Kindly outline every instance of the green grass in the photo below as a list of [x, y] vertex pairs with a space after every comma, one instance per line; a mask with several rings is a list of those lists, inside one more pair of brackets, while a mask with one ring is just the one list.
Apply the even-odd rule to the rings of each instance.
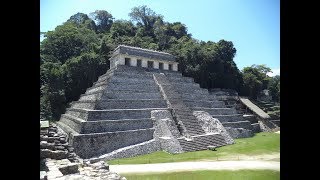
[[191, 161], [205, 159], [214, 159], [214, 160], [225, 157], [229, 156], [248, 155], [254, 155], [276, 153], [280, 153], [280, 134], [263, 132], [262, 133], [258, 133], [254, 136], [250, 138], [235, 139], [236, 144], [221, 147], [216, 149], [217, 151], [206, 150], [202, 151], [189, 152], [178, 154], [170, 154], [163, 151], [160, 151], [149, 154], [134, 157], [130, 158], [116, 159], [107, 162], [111, 165], [116, 164], [138, 164], [157, 163], [172, 162]]
[[124, 176], [129, 180], [142, 180], [140, 179], [147, 180], [212, 180], [248, 180], [279, 180], [280, 178], [280, 172], [278, 171], [266, 170], [246, 170], [230, 171], [225, 170], [221, 171], [204, 171], [182, 172], [167, 173], [155, 174], [121, 174]]

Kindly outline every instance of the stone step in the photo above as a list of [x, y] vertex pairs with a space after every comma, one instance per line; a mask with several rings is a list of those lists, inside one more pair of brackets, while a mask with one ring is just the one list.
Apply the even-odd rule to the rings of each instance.
[[83, 119], [77, 117], [72, 115], [73, 114], [62, 114], [60, 119], [59, 122], [66, 124], [68, 126], [78, 133], [80, 133], [82, 130], [82, 123], [85, 122]]
[[177, 89], [180, 88], [184, 89], [195, 88], [200, 88], [200, 85], [196, 83], [179, 82], [178, 82], [169, 82], [162, 84], [163, 86], [170, 85]]
[[167, 108], [167, 105], [166, 100], [160, 99], [142, 99], [132, 100], [128, 99], [124, 100], [110, 100], [112, 99], [105, 101], [99, 101], [99, 102], [96, 109], [130, 109], [157, 108]]
[[111, 99], [107, 99], [109, 100], [95, 100], [79, 101], [72, 103], [72, 108], [94, 109], [98, 110], [109, 109], [129, 109], [158, 108], [166, 108], [167, 106], [166, 101], [162, 99], [141, 99], [133, 100], [119, 99], [121, 100], [115, 99], [117, 100]]
[[119, 72], [117, 71], [112, 74], [115, 76], [121, 78], [132, 78], [147, 79], [153, 79], [153, 75], [148, 73], [141, 74], [135, 73], [123, 72]]
[[184, 149], [194, 149], [192, 150], [201, 149], [207, 149], [209, 145], [210, 146], [214, 146], [218, 147], [226, 144], [223, 138], [221, 141], [220, 139], [216, 139], [212, 138], [213, 139], [206, 139], [208, 138], [201, 140], [200, 139], [191, 141], [180, 141], [180, 146], [181, 144]]
[[186, 131], [189, 133], [187, 134], [192, 135], [198, 135], [203, 134], [203, 132], [199, 130], [200, 131], [196, 130], [192, 129], [194, 130], [190, 129]]
[[[182, 77], [182, 74], [179, 72], [165, 72], [165, 75], [170, 78], [171, 77]], [[186, 77], [185, 75], [184, 77]]]
[[248, 129], [251, 130], [252, 128], [250, 121], [239, 121], [237, 122], [224, 122], [221, 124], [225, 127], [240, 128]]
[[186, 93], [182, 93], [181, 96], [183, 100], [197, 100], [206, 101], [210, 101], [215, 100], [212, 97], [204, 94], [198, 94]]
[[188, 141], [182, 138], [178, 138], [178, 140], [180, 144], [184, 151], [191, 151], [204, 150], [208, 148], [207, 146], [214, 146], [218, 147], [226, 145], [226, 143], [223, 137], [219, 134], [210, 134], [212, 135], [194, 136], [192, 141]]
[[149, 118], [145, 118], [147, 119], [131, 119], [113, 120], [109, 120], [93, 121], [89, 121], [82, 123], [84, 124], [82, 129], [83, 129], [81, 133], [85, 134], [94, 133], [113, 132], [119, 131], [123, 131], [139, 129], [144, 129], [151, 128], [153, 127], [153, 123], [151, 119]]
[[242, 114], [226, 115], [217, 115], [211, 114], [213, 118], [217, 118], [221, 123], [224, 122], [232, 122], [243, 121], [243, 119]]
[[167, 79], [172, 82], [183, 82], [181, 83], [185, 82], [190, 83], [194, 83], [194, 79], [189, 77], [185, 77], [181, 76], [182, 77], [176, 76], [167, 76]]
[[184, 103], [189, 107], [195, 107], [212, 108], [221, 108], [225, 107], [225, 103], [221, 101], [211, 101], [205, 100], [207, 101], [193, 100], [184, 100]]
[[103, 84], [96, 85], [89, 88], [87, 90], [85, 94], [92, 94], [105, 91], [111, 91], [109, 92], [118, 91], [127, 91], [144, 92], [158, 92], [159, 90], [155, 83], [151, 83], [139, 84], [136, 83], [132, 84], [124, 84], [120, 85], [120, 84], [107, 83], [103, 83]]
[[68, 108], [66, 114], [69, 114], [82, 119], [89, 121], [95, 121], [108, 119], [109, 120], [133, 119], [138, 119], [151, 118], [151, 111], [154, 110], [165, 110], [168, 108], [159, 108], [139, 109], [119, 109], [99, 110], [92, 110], [82, 109], [72, 108]]
[[110, 84], [110, 85], [114, 84], [112, 85], [120, 86], [133, 85], [135, 84], [140, 86], [140, 88], [144, 86], [142, 85], [152, 86], [156, 86], [155, 82], [150, 80], [146, 81], [140, 80], [142, 81], [130, 81], [122, 80], [124, 81], [109, 80], [109, 81], [105, 82], [107, 81], [96, 82], [98, 83], [94, 84], [95, 87], [101, 86], [105, 86]]
[[183, 93], [189, 94], [192, 93], [200, 94], [209, 96], [208, 90], [207, 89], [197, 88], [189, 88], [187, 92], [185, 89], [181, 89], [179, 88], [174, 90], [178, 91], [177, 92], [182, 94]]
[[60, 121], [66, 124], [80, 134], [98, 133], [109, 132], [122, 131], [138, 129], [152, 128], [153, 127], [153, 123], [151, 119], [150, 118], [142, 119], [131, 119], [111, 120], [89, 121], [84, 121], [80, 119], [70, 115], [61, 115], [63, 116]]
[[126, 99], [130, 100], [149, 99], [162, 99], [160, 92], [137, 92], [123, 91], [105, 92], [100, 91], [96, 91], [96, 93], [88, 94], [83, 94], [81, 95], [79, 100], [83, 101], [92, 100], [90, 101], [97, 100], [116, 99]]
[[114, 83], [140, 83], [146, 82], [149, 83], [147, 82], [151, 83], [155, 83], [153, 78], [126, 78], [115, 76], [113, 76], [109, 81], [109, 82]]
[[154, 83], [150, 83], [138, 84], [137, 83], [133, 84], [117, 84], [109, 83], [107, 86], [107, 90], [113, 91], [124, 90], [130, 91], [130, 90], [134, 91], [149, 92], [159, 91], [159, 87]]
[[131, 100], [148, 99], [162, 99], [160, 92], [141, 92], [125, 92], [117, 91], [119, 92], [105, 93], [103, 94], [102, 99], [126, 99]]
[[154, 128], [132, 130], [122, 131], [110, 132], [100, 133], [82, 134], [78, 134], [73, 131], [70, 127], [64, 125], [63, 123], [59, 122], [58, 124], [64, 131], [69, 132], [73, 132], [72, 143], [74, 148], [74, 152], [81, 158], [87, 159], [95, 156], [99, 156], [103, 154], [109, 153], [117, 149], [136, 144], [141, 143], [153, 139]]
[[259, 122], [258, 121], [255, 115], [251, 114], [244, 114], [243, 116], [243, 120], [250, 121], [252, 125], [254, 123], [255, 123]]
[[192, 107], [194, 108], [190, 108], [194, 111], [205, 111], [212, 115], [212, 114], [219, 115], [228, 115], [237, 114], [237, 113], [236, 109], [232, 108], [204, 108]]

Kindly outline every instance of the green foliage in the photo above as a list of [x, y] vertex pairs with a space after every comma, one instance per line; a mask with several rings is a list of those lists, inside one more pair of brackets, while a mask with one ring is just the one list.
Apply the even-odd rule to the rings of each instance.
[[75, 100], [79, 99], [79, 95], [85, 92], [88, 87], [92, 86], [93, 82], [95, 82], [99, 76], [103, 74], [108, 67], [106, 67], [106, 61], [102, 58], [98, 56], [100, 55], [93, 53], [85, 53], [80, 55], [80, 56], [69, 59], [62, 67], [65, 74], [64, 78], [65, 86], [65, 93], [67, 102], [75, 101]]
[[266, 89], [268, 88], [269, 82], [272, 79], [266, 74], [269, 72], [271, 72], [271, 69], [265, 65], [253, 65], [250, 67], [245, 67], [243, 70], [243, 74], [244, 88], [242, 92], [241, 93], [254, 99], [256, 99], [258, 94], [261, 90]]
[[40, 70], [40, 75], [41, 79], [40, 84], [40, 113], [41, 111], [40, 117], [42, 118], [51, 119], [59, 119], [62, 112], [63, 113], [65, 109], [66, 100], [65, 99], [63, 79], [63, 72], [59, 63], [47, 62], [46, 62], [41, 65]]
[[268, 87], [269, 90], [271, 95], [275, 101], [280, 102], [280, 76], [278, 75], [275, 76], [270, 79], [270, 81]]
[[144, 28], [148, 31], [152, 29], [154, 25], [154, 24], [158, 19], [162, 19], [163, 17], [160, 15], [158, 15], [152, 10], [146, 6], [140, 6], [132, 8], [132, 10], [129, 14], [129, 15], [133, 21], [136, 21], [138, 26], [144, 26]]
[[280, 179], [280, 171], [264, 170], [218, 170], [210, 171], [206, 170], [208, 171], [195, 171], [175, 172], [171, 172], [155, 174], [151, 173], [143, 174], [120, 174], [131, 180], [138, 180], [142, 179], [151, 180], [182, 180], [180, 179], [187, 180], [206, 180], [210, 179], [219, 180], [223, 180], [227, 179], [234, 180], [271, 180], [271, 179], [275, 180]]
[[40, 98], [41, 107], [40, 105], [41, 118], [58, 120], [65, 109], [68, 103], [79, 98], [80, 94], [84, 92], [84, 89], [88, 88], [93, 82], [97, 80], [98, 76], [103, 74], [108, 69], [108, 65], [105, 54], [101, 55], [99, 53], [104, 53], [109, 54], [108, 49], [106, 44], [101, 44], [99, 37], [93, 29], [87, 23], [91, 21], [85, 14], [77, 13], [62, 25], [58, 26], [54, 31], [50, 31], [45, 34], [47, 38], [41, 42], [40, 49], [40, 91], [41, 89]]
[[112, 25], [110, 31], [111, 38], [115, 38], [123, 36], [127, 36], [131, 37], [135, 36], [136, 27], [134, 26], [132, 22], [123, 20], [116, 20]]
[[96, 22], [97, 30], [98, 33], [103, 33], [109, 31], [114, 19], [112, 15], [106, 11], [104, 10], [97, 10], [94, 12], [90, 13], [90, 15], [95, 22]]

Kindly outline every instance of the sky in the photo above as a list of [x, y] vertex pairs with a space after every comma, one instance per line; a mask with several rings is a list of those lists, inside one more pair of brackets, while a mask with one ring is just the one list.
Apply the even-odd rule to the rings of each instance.
[[237, 51], [234, 60], [240, 70], [248, 66], [255, 64], [264, 64], [271, 68], [273, 72], [268, 75], [272, 76], [280, 74], [280, 0], [40, 0], [40, 31], [43, 32], [54, 30], [56, 26], [60, 25], [67, 20], [73, 15], [79, 12], [87, 14], [96, 10], [107, 10], [117, 20], [119, 19], [130, 20], [129, 13], [133, 7], [146, 5], [158, 14], [164, 15], [164, 21], [171, 22], [180, 22], [186, 25], [193, 38], [204, 41], [210, 41], [217, 42], [222, 39], [232, 41]]

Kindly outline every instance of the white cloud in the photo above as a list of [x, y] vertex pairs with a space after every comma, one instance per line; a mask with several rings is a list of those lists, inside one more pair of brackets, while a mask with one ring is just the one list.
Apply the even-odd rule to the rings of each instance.
[[271, 72], [266, 74], [269, 75], [267, 76], [274, 77], [272, 76], [280, 75], [280, 68], [275, 68], [277, 69], [272, 69], [272, 74]]

